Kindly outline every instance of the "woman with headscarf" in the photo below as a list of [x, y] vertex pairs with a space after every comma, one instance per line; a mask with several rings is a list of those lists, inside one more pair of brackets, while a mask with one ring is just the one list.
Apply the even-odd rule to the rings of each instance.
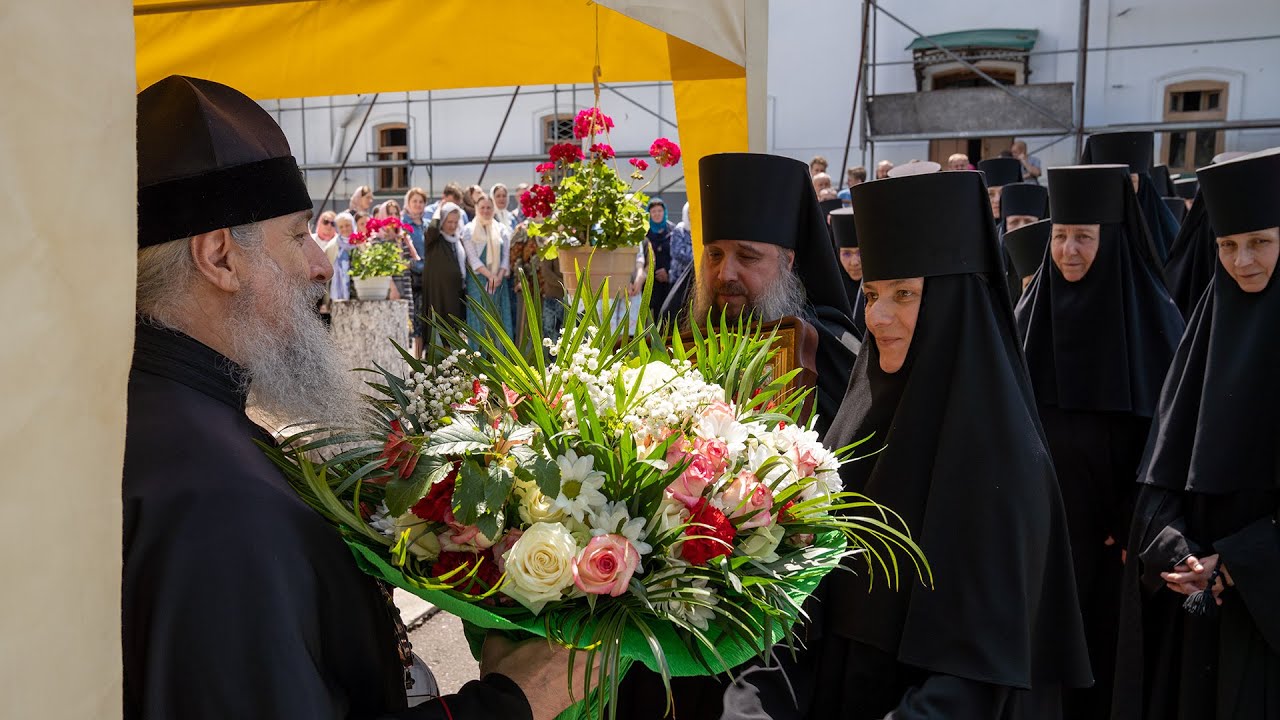
[[854, 187], [851, 195], [861, 254], [868, 334], [843, 403], [824, 441], [834, 449], [867, 438], [856, 460], [841, 467], [846, 490], [862, 493], [899, 513], [929, 562], [933, 582], [908, 572], [897, 592], [865, 571], [833, 573], [825, 579], [810, 718], [878, 719], [1051, 720], [1062, 717], [1062, 689], [1089, 684], [1090, 676], [1070, 562], [1065, 513], [1019, 346], [988, 199], [979, 173], [960, 171], [883, 180]]
[[688, 305], [691, 289], [696, 285], [690, 217], [690, 204], [685, 202], [682, 212], [682, 220], [674, 229], [672, 235], [671, 267], [668, 274], [672, 282], [666, 300], [660, 307], [653, 321], [666, 320], [672, 322], [678, 322], [680, 314]]
[[671, 269], [673, 225], [668, 221], [665, 203], [661, 198], [653, 197], [649, 202], [648, 208], [650, 216], [649, 226], [645, 239], [645, 248], [652, 253], [653, 263], [653, 284], [651, 290], [650, 308], [651, 317], [658, 317], [670, 291], [674, 278]]
[[350, 251], [352, 247], [349, 240], [355, 232], [355, 220], [350, 212], [342, 212], [335, 217], [336, 233], [336, 245], [337, 253], [333, 260], [333, 275], [331, 279], [329, 292], [331, 300], [350, 300]]
[[[479, 302], [482, 307], [489, 306], [510, 336], [514, 333], [511, 305], [510, 278], [510, 229], [495, 221], [493, 200], [482, 193], [476, 200], [476, 218], [466, 225], [461, 232], [461, 237], [472, 273], [468, 276], [467, 293], [473, 304]], [[482, 333], [485, 325], [480, 316], [469, 307], [467, 315], [468, 323], [476, 334]]]
[[509, 208], [510, 198], [510, 194], [506, 185], [502, 183], [497, 183], [491, 187], [490, 196], [494, 203], [495, 211], [495, 219], [513, 231], [515, 228], [514, 214]]
[[1157, 417], [1139, 475], [1140, 491], [1129, 541], [1113, 718], [1128, 720], [1179, 718], [1215, 720], [1280, 718], [1280, 487], [1280, 458], [1275, 449], [1280, 430], [1280, 293], [1274, 276], [1280, 240], [1280, 148], [1200, 169], [1201, 192], [1219, 251], [1213, 279], [1195, 309], [1161, 393]]
[[1178, 233], [1178, 223], [1161, 199], [1161, 194], [1151, 176], [1154, 152], [1154, 133], [1150, 131], [1126, 131], [1093, 134], [1087, 139], [1080, 163], [1087, 165], [1116, 164], [1128, 165], [1133, 189], [1136, 194], [1141, 215], [1147, 225], [1156, 255], [1161, 265], [1166, 261]]
[[1048, 168], [1052, 229], [1044, 260], [1017, 307], [1017, 320], [1042, 421], [1066, 507], [1076, 577], [1096, 686], [1069, 693], [1066, 706], [1070, 717], [1105, 718], [1111, 695], [1123, 546], [1131, 516], [1136, 474], [1161, 385], [1183, 329], [1183, 321], [1165, 288], [1126, 165]]
[[461, 319], [466, 317], [467, 257], [460, 235], [462, 228], [460, 207], [452, 202], [446, 202], [438, 210], [436, 218], [430, 221], [424, 235], [425, 248], [423, 282], [424, 292], [423, 313], [429, 318], [436, 315], [457, 317]]
[[861, 289], [863, 275], [860, 251], [858, 245], [856, 226], [851, 208], [840, 208], [829, 213], [828, 218], [837, 248], [838, 258], [842, 269], [841, 278], [852, 309], [851, 319], [858, 332], [860, 341], [866, 339], [865, 311], [865, 299]]

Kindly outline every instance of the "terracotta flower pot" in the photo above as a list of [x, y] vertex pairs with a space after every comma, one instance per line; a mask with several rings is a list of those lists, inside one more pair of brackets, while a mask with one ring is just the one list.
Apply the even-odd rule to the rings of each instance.
[[610, 295], [615, 295], [626, 292], [635, 274], [636, 267], [637, 247], [628, 247], [606, 250], [589, 247], [563, 247], [558, 250], [566, 291], [572, 295], [578, 286], [580, 274], [589, 273], [590, 286], [597, 291], [608, 279]]

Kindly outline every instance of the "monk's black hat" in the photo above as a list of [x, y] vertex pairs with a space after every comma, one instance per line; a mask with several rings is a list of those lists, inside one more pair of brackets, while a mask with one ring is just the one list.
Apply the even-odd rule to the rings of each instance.
[[974, 171], [953, 171], [891, 178], [858, 185], [852, 189], [853, 210], [865, 281], [973, 273], [1001, 272], [1001, 260], [997, 254], [990, 205], [981, 174]]
[[1016, 183], [1004, 186], [1002, 191], [1000, 203], [1002, 217], [1021, 215], [1043, 218], [1048, 215], [1048, 191], [1044, 186], [1028, 183]]
[[1087, 165], [1056, 167], [1049, 168], [1047, 172], [1049, 191], [1050, 216], [1055, 224], [1099, 224], [1124, 222], [1126, 215], [1124, 190], [1133, 195], [1128, 166], [1113, 164], [1109, 165]]
[[997, 157], [980, 161], [976, 166], [985, 176], [987, 187], [999, 187], [1022, 182], [1022, 167], [1020, 161], [1014, 158], [1004, 157]]
[[1006, 232], [1002, 238], [1012, 261], [1018, 277], [1023, 278], [1035, 273], [1043, 260], [1045, 251], [1051, 237], [1052, 220], [1046, 219]]
[[1150, 174], [1154, 161], [1154, 133], [1150, 131], [1125, 131], [1093, 134], [1087, 138], [1080, 164], [1093, 165], [1123, 164], [1128, 166], [1131, 173]]
[[183, 76], [170, 76], [148, 87], [137, 96], [138, 242], [140, 248], [185, 238], [222, 228], [228, 228], [312, 209], [311, 198], [284, 133], [266, 110], [241, 92], [220, 83]]
[[841, 208], [831, 212], [829, 217], [837, 247], [842, 248], [858, 248], [858, 238], [852, 208]]
[[1280, 226], [1280, 146], [1198, 169], [1197, 174], [1209, 219], [1215, 235], [1222, 236], [1244, 233]]

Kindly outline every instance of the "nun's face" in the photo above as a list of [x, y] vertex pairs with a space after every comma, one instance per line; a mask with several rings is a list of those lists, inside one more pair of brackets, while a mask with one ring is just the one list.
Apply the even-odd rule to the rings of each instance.
[[1243, 291], [1250, 293], [1260, 292], [1266, 288], [1277, 264], [1277, 258], [1280, 253], [1280, 226], [1267, 229], [1233, 235], [1218, 237], [1217, 241], [1219, 258], [1226, 271], [1232, 276]]
[[906, 279], [871, 281], [864, 282], [863, 289], [865, 300], [865, 320], [867, 328], [874, 338], [878, 352], [881, 370], [887, 373], [896, 373], [904, 366], [918, 320], [924, 287], [924, 277]]
[[[793, 254], [777, 245], [759, 242], [734, 240], [720, 240], [707, 243], [704, 248], [701, 270], [709, 285], [715, 309], [724, 309], [729, 316], [736, 317], [747, 307], [754, 307], [757, 300], [764, 297], [769, 288], [780, 281], [780, 273], [789, 268], [793, 262]], [[783, 262], [783, 253], [788, 255], [787, 262]]]
[[1011, 231], [1038, 221], [1041, 218], [1031, 215], [1010, 215], [1005, 218], [1006, 231]]
[[1028, 275], [1022, 278], [1022, 289], [1025, 291], [1035, 277], [1033, 273], [1032, 275]]
[[859, 282], [862, 278], [862, 269], [860, 257], [860, 250], [856, 247], [841, 247], [839, 250], [840, 261], [842, 266], [851, 279]]
[[1136, 193], [1139, 191], [1140, 183], [1139, 175], [1136, 173], [1130, 173], [1131, 181], [1134, 192]]
[[994, 219], [1000, 219], [1000, 207], [1002, 187], [988, 187], [987, 190]]
[[1050, 250], [1052, 259], [1067, 282], [1076, 282], [1084, 278], [1091, 266], [1098, 252], [1100, 233], [1100, 224], [1082, 225], [1053, 224], [1052, 229]]

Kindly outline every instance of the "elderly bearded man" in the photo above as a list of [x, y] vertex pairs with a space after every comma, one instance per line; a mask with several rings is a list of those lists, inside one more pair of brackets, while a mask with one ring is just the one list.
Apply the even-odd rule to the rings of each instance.
[[136, 343], [130, 378], [124, 477], [123, 649], [125, 719], [236, 719], [551, 718], [568, 705], [567, 657], [542, 643], [513, 645], [495, 639], [486, 645], [481, 680], [466, 684], [458, 693], [410, 708], [405, 694], [414, 658], [387, 589], [361, 573], [338, 534], [300, 500], [253, 441], [272, 439], [245, 416], [246, 403], [282, 422], [307, 420], [352, 427], [361, 406], [358, 386], [331, 344], [313, 308], [331, 274], [331, 266], [306, 229], [312, 203], [282, 131], [261, 107], [234, 89], [204, 80], [172, 76], [138, 95], [139, 236]]

